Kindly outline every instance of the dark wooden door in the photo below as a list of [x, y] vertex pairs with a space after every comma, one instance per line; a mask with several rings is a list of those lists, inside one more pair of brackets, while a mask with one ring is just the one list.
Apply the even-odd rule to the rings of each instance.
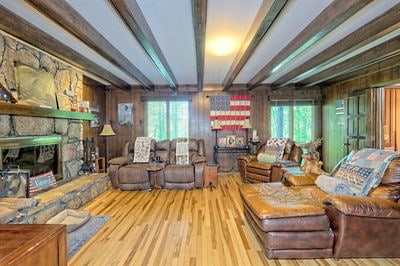
[[343, 149], [346, 156], [352, 149], [361, 149], [367, 147], [372, 147], [372, 140], [373, 138], [371, 130], [372, 123], [371, 106], [371, 90], [364, 90], [362, 91], [354, 92], [348, 95], [345, 106], [344, 144], [345, 148]]

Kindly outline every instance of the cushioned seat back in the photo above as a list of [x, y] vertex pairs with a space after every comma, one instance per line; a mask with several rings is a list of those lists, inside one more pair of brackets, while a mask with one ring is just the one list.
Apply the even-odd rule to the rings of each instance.
[[400, 184], [400, 158], [395, 158], [390, 164], [386, 170], [382, 179], [381, 184], [389, 185]]
[[[123, 150], [122, 155], [122, 156], [126, 157], [130, 157], [133, 161], [134, 153], [135, 142], [136, 138], [126, 143]], [[149, 159], [154, 156], [154, 153], [156, 145], [156, 140], [152, 139], [150, 149], [150, 157]]]
[[[289, 140], [285, 145], [283, 154], [282, 159], [293, 161], [299, 163], [301, 162], [303, 153], [302, 149], [298, 146], [294, 144], [296, 143], [292, 140]], [[257, 154], [264, 152], [267, 142], [264, 142], [260, 147], [257, 152]]]
[[170, 141], [168, 140], [161, 140], [163, 141], [159, 141], [155, 144], [155, 148], [154, 155], [151, 157], [155, 158], [160, 157], [161, 160], [165, 162], [165, 164], [169, 165], [170, 155]]
[[[191, 139], [189, 139], [188, 147], [189, 149], [189, 164], [192, 164], [192, 158], [195, 156], [200, 156], [198, 155], [204, 156], [204, 144], [203, 140]], [[171, 143], [170, 148], [171, 146], [170, 155], [170, 164], [176, 164], [176, 139], [172, 140]]]

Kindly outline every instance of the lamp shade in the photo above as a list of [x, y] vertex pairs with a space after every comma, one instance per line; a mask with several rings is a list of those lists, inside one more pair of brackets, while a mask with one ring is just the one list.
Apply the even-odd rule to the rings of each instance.
[[215, 119], [212, 124], [212, 130], [218, 130], [222, 129], [221, 125], [218, 119]]
[[100, 136], [112, 136], [116, 135], [116, 134], [112, 128], [110, 124], [105, 124], [102, 130], [99, 135]]
[[250, 121], [249, 119], [245, 119], [242, 127], [244, 129], [248, 129], [252, 128], [252, 124], [251, 126]]

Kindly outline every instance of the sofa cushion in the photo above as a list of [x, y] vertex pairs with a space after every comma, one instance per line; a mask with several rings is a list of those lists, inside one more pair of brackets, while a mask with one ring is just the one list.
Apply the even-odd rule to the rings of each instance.
[[257, 160], [262, 163], [271, 163], [275, 162], [277, 158], [276, 155], [267, 154], [267, 153], [262, 152], [257, 155]]
[[[323, 204], [311, 196], [314, 193], [308, 190], [306, 194], [301, 189], [297, 189], [293, 187], [285, 187], [282, 183], [277, 182], [273, 183], [268, 183], [246, 184], [240, 186], [240, 192], [243, 199], [256, 216], [261, 219], [269, 219], [291, 217], [321, 215], [325, 214]], [[315, 186], [314, 189], [318, 189]]]
[[338, 194], [351, 195], [353, 194], [349, 184], [337, 178], [326, 175], [319, 175], [316, 180], [315, 183], [319, 188], [329, 194]]

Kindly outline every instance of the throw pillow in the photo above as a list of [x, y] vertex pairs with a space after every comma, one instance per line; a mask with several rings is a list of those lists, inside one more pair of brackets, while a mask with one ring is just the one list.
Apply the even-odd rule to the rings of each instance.
[[287, 138], [270, 138], [269, 140], [268, 138], [266, 145], [265, 144], [265, 149], [266, 153], [269, 153], [268, 150], [272, 150], [271, 149], [276, 151], [278, 159], [282, 159], [284, 153], [284, 149], [286, 144], [289, 139]]
[[337, 194], [352, 195], [352, 192], [350, 186], [345, 182], [336, 178], [326, 175], [319, 175], [316, 180], [315, 183], [319, 188], [329, 194]]
[[351, 188], [353, 194], [358, 195], [366, 196], [371, 188], [371, 187], [366, 190], [364, 188], [367, 183], [368, 183], [369, 179], [374, 177], [373, 172], [374, 169], [372, 168], [363, 167], [348, 163], [344, 161], [334, 176], [334, 177], [338, 179], [347, 183]]
[[51, 171], [38, 175], [30, 177], [29, 182], [29, 195], [31, 196], [38, 193], [43, 190], [50, 189], [48, 188], [56, 187], [57, 185], [54, 175], [52, 171]]
[[271, 163], [276, 162], [277, 157], [275, 156], [277, 155], [273, 155], [264, 153], [259, 153], [257, 156], [257, 160], [262, 163]]

